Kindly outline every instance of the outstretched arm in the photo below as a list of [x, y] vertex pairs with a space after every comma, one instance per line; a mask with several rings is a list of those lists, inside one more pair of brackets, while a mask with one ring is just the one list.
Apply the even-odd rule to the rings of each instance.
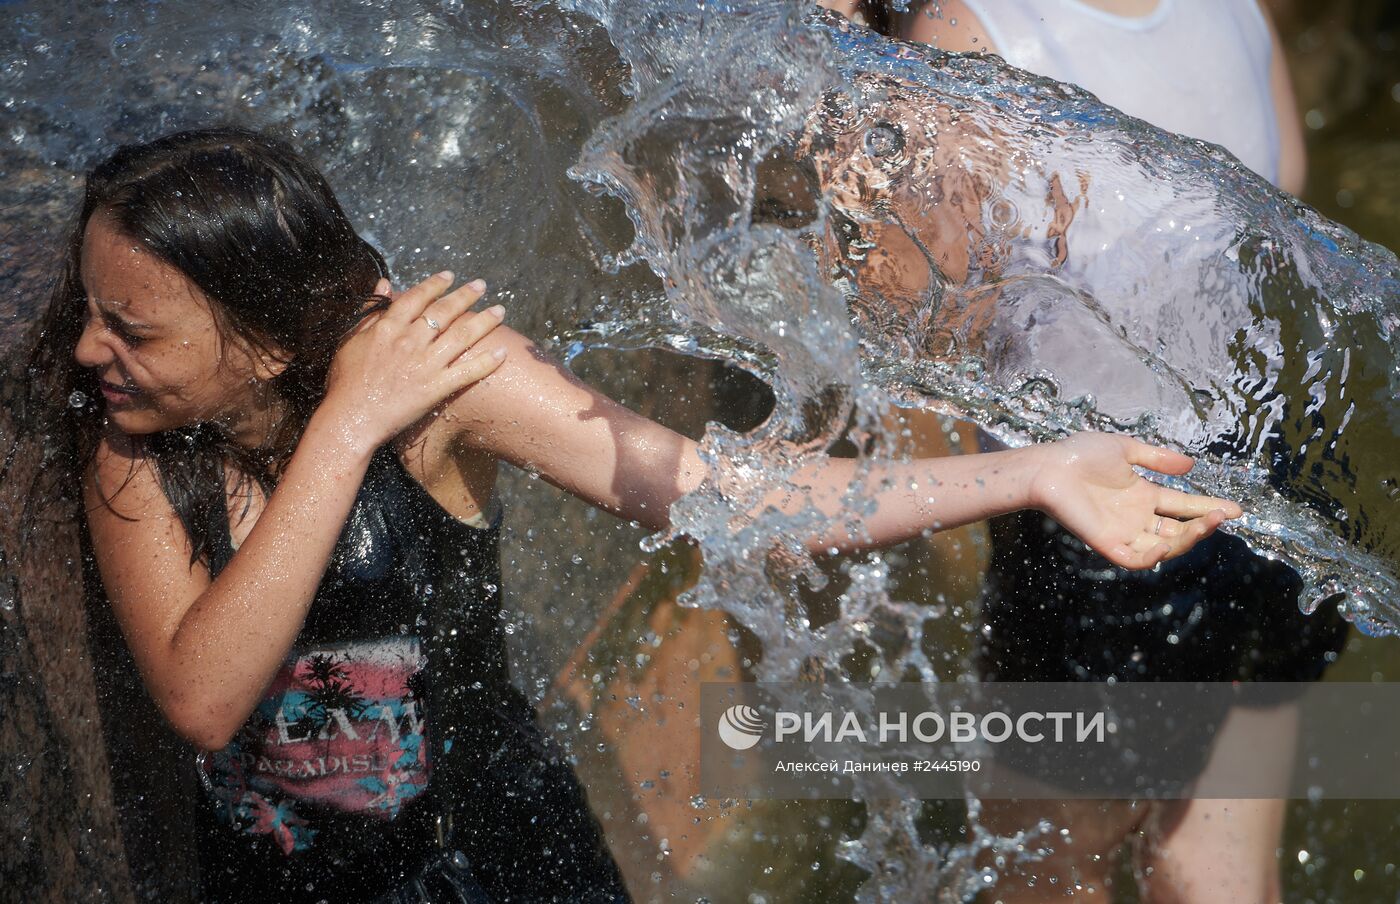
[[[1146, 481], [1133, 471], [1134, 465], [1174, 474], [1187, 472], [1191, 459], [1126, 437], [1084, 433], [1063, 442], [987, 454], [876, 464], [865, 482], [878, 495], [878, 510], [860, 520], [854, 532], [845, 526], [856, 517], [843, 506], [859, 465], [851, 459], [828, 459], [797, 472], [789, 490], [771, 492], [761, 505], [795, 513], [810, 505], [828, 515], [828, 530], [802, 540], [811, 551], [888, 545], [913, 536], [1028, 507], [1044, 509], [1112, 562], [1139, 569], [1183, 552], [1227, 518], [1241, 513], [1232, 502], [1184, 494]], [[495, 335], [510, 352], [500, 369], [456, 398], [444, 415], [465, 446], [486, 450], [605, 510], [653, 529], [667, 528], [671, 503], [699, 486], [706, 472], [694, 442], [627, 409], [588, 387], [518, 334], [501, 327]]]

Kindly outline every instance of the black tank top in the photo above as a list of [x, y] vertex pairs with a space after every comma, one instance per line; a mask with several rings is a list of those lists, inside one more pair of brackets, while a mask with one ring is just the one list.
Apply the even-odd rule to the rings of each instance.
[[[442, 813], [450, 814], [447, 843], [466, 852], [477, 879], [500, 900], [626, 900], [621, 880], [571, 770], [539, 729], [531, 704], [510, 682], [500, 605], [499, 512], [488, 526], [473, 527], [445, 511], [407, 471], [391, 446], [376, 451], [299, 636], [253, 715], [226, 749], [203, 755], [201, 769], [217, 818], [202, 842], [208, 896], [253, 901], [248, 883], [279, 899], [367, 900], [402, 881], [443, 841]], [[224, 508], [215, 506], [210, 572], [216, 576], [234, 555]], [[558, 855], [573, 851], [574, 859], [560, 866]]]

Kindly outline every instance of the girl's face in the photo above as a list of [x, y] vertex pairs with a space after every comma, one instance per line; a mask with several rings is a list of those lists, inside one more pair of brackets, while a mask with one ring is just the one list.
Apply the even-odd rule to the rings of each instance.
[[87, 296], [84, 327], [74, 353], [77, 363], [93, 370], [101, 385], [109, 420], [125, 434], [148, 434], [198, 423], [219, 422], [230, 428], [239, 442], [253, 447], [261, 442], [271, 421], [270, 395], [261, 385], [280, 369], [275, 363], [265, 361], [238, 337], [221, 337], [209, 300], [183, 273], [151, 254], [137, 242], [119, 233], [108, 214], [98, 211], [88, 222], [81, 252], [81, 277]]

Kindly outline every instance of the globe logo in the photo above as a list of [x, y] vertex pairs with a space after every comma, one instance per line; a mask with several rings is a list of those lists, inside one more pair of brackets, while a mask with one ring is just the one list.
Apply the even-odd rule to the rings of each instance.
[[719, 721], [718, 730], [721, 740], [733, 750], [747, 750], [756, 745], [762, 737], [764, 721], [758, 711], [747, 705], [739, 704], [730, 707], [724, 712]]

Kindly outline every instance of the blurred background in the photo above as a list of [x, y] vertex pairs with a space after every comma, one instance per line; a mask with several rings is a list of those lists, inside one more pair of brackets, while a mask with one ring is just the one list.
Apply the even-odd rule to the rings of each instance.
[[[1305, 201], [1365, 237], [1394, 251], [1400, 248], [1400, 46], [1400, 4], [1391, 0], [1330, 0], [1324, 3], [1272, 0], [1269, 4], [1286, 48], [1308, 143], [1309, 165]], [[1400, 900], [1400, 878], [1395, 875], [1400, 856], [1400, 802], [1296, 801], [1292, 808], [1282, 859], [1288, 901], [1327, 902]], [[1367, 638], [1353, 632], [1346, 651], [1325, 678], [1331, 681], [1400, 681], [1400, 645], [1392, 638]]]

